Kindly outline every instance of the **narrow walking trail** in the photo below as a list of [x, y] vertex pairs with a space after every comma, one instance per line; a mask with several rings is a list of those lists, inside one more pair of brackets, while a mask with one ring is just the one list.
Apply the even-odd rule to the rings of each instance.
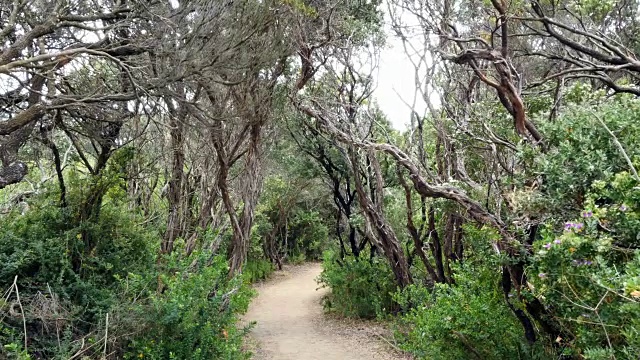
[[254, 359], [264, 360], [385, 360], [406, 359], [406, 357], [396, 354], [375, 334], [379, 330], [371, 329], [372, 325], [356, 322], [349, 324], [324, 316], [321, 300], [327, 289], [316, 290], [318, 286], [315, 279], [321, 272], [321, 264], [307, 264], [276, 275], [276, 279], [257, 286], [259, 295], [253, 302], [244, 318], [246, 322], [256, 321], [257, 325], [253, 329], [249, 340], [253, 342]]

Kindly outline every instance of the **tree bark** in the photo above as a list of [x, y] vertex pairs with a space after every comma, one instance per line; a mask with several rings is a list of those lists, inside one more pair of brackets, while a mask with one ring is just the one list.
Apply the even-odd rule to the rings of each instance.
[[167, 99], [166, 103], [169, 109], [170, 117], [169, 121], [170, 135], [170, 144], [172, 160], [171, 174], [169, 179], [167, 197], [168, 201], [169, 211], [167, 222], [167, 228], [161, 246], [161, 253], [166, 254], [173, 252], [174, 242], [177, 238], [184, 236], [183, 218], [183, 188], [185, 159], [184, 146], [184, 136], [186, 113], [181, 105], [177, 110], [172, 103], [172, 99]]
[[[359, 165], [355, 149], [349, 148], [349, 155], [353, 169], [356, 188], [359, 202], [367, 220], [375, 230], [380, 244], [394, 274], [397, 283], [402, 289], [411, 284], [413, 280], [410, 273], [407, 260], [394, 231], [386, 220], [382, 212], [382, 205], [379, 201], [377, 205], [369, 198], [360, 179], [357, 175], [359, 171]], [[376, 186], [377, 196], [381, 196], [382, 189], [381, 176], [377, 159], [372, 154], [370, 159], [377, 177]]]

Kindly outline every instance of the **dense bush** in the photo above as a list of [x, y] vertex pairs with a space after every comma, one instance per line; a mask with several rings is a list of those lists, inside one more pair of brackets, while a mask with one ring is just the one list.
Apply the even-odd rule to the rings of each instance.
[[507, 306], [502, 293], [498, 286], [500, 274], [499, 269], [478, 269], [466, 266], [457, 268], [454, 276], [456, 285], [436, 284], [435, 289], [428, 289], [419, 285], [412, 285], [395, 296], [398, 303], [409, 309], [400, 319], [400, 329], [397, 335], [403, 349], [422, 359], [527, 359], [542, 358], [540, 349], [532, 349], [525, 341], [522, 327]]
[[571, 353], [580, 354], [590, 359], [609, 359], [614, 357], [634, 360], [640, 352], [640, 255], [638, 234], [640, 234], [640, 189], [636, 180], [627, 172], [614, 175], [610, 181], [598, 181], [594, 183], [581, 218], [566, 223], [563, 230], [557, 231], [551, 226], [545, 231], [541, 240], [536, 243], [536, 252], [530, 270], [535, 295], [539, 296], [558, 315], [558, 319], [575, 337], [571, 339], [565, 339], [563, 343]]
[[[183, 359], [240, 359], [245, 357], [240, 348], [243, 331], [236, 329], [238, 314], [246, 310], [252, 293], [241, 278], [228, 279], [228, 266], [223, 254], [212, 259], [210, 254], [196, 255], [180, 260], [178, 255], [157, 261], [158, 232], [141, 225], [142, 221], [121, 202], [109, 200], [103, 205], [97, 219], [79, 222], [74, 214], [74, 202], [67, 209], [51, 206], [49, 198], [32, 199], [30, 209], [23, 214], [17, 212], [4, 215], [0, 229], [0, 288], [7, 292], [0, 303], [0, 358], [28, 358], [67, 359], [73, 356], [100, 357], [106, 343], [111, 355], [120, 358]], [[91, 250], [87, 251], [82, 236], [90, 236], [93, 242]], [[23, 313], [28, 335], [26, 350], [24, 345]], [[17, 301], [13, 280], [16, 279], [21, 301]]]
[[[402, 291], [394, 294], [394, 298], [402, 308], [402, 315], [398, 318], [396, 336], [402, 348], [422, 359], [546, 359], [542, 356], [543, 350], [539, 347], [531, 347], [525, 340], [523, 328], [507, 304], [501, 285], [502, 265], [505, 259], [497, 255], [490, 244], [496, 240], [498, 235], [490, 229], [470, 225], [465, 227], [466, 247], [464, 263], [452, 263], [453, 284], [436, 284], [432, 289], [420, 284], [412, 285]], [[510, 302], [516, 308], [522, 307], [515, 296], [510, 296]]]
[[359, 258], [347, 257], [341, 261], [335, 251], [327, 251], [324, 256], [323, 271], [319, 279], [320, 284], [329, 287], [332, 291], [325, 301], [325, 306], [330, 310], [345, 316], [372, 318], [380, 314], [390, 312], [396, 307], [392, 295], [397, 290], [392, 273], [385, 259], [375, 256], [370, 259], [364, 251]]
[[292, 260], [299, 259], [298, 262], [306, 260], [312, 260], [316, 261], [322, 259], [323, 251], [326, 249], [329, 238], [329, 232], [326, 225], [327, 221], [321, 217], [323, 215], [316, 211], [298, 211], [291, 221], [290, 228], [290, 235], [291, 239], [288, 251]]
[[[0, 286], [7, 287], [16, 275], [22, 283], [39, 286], [47, 283], [60, 289], [68, 296], [80, 300], [86, 289], [75, 289], [79, 280], [89, 280], [104, 286], [113, 284], [117, 275], [122, 276], [130, 272], [143, 271], [149, 268], [153, 258], [150, 247], [153, 243], [153, 233], [137, 225], [138, 219], [120, 207], [104, 206], [99, 222], [78, 222], [65, 211], [45, 204], [39, 206], [35, 205], [24, 215], [13, 213], [3, 218], [3, 225], [0, 229]], [[84, 234], [94, 240], [94, 245], [90, 252], [85, 254], [85, 245], [80, 237]], [[73, 263], [78, 257], [83, 257], [80, 263]]]
[[244, 331], [236, 327], [239, 314], [246, 311], [253, 293], [239, 276], [229, 281], [226, 259], [222, 256], [217, 256], [211, 264], [206, 264], [209, 256], [201, 256], [194, 265], [191, 259], [183, 263], [171, 264], [181, 270], [170, 276], [162, 276], [162, 282], [168, 288], [166, 292], [158, 294], [153, 291], [149, 292], [149, 298], [141, 305], [131, 307], [137, 318], [143, 320], [143, 330], [133, 339], [126, 357], [130, 358], [165, 359], [240, 359], [248, 357], [240, 350]]
[[274, 265], [268, 260], [261, 258], [250, 258], [245, 266], [243, 270], [243, 275], [245, 279], [248, 283], [254, 283], [258, 281], [267, 279], [274, 271]]
[[[26, 309], [27, 326], [30, 333], [29, 352], [39, 357], [52, 358], [54, 353], [61, 358], [71, 355], [74, 349], [70, 342], [96, 329], [104, 319], [105, 314], [120, 303], [118, 279], [125, 277], [130, 273], [148, 273], [153, 265], [153, 254], [150, 247], [154, 245], [152, 232], [137, 225], [137, 217], [117, 206], [104, 205], [99, 222], [77, 222], [71, 214], [71, 210], [50, 206], [46, 200], [35, 202], [25, 214], [11, 213], [4, 217], [0, 229], [0, 289], [10, 289], [15, 278]], [[23, 337], [22, 324], [22, 315], [4, 317], [5, 334], [0, 333], [0, 343], [22, 343], [16, 339]], [[0, 312], [10, 311], [15, 305], [15, 295], [8, 304], [0, 304]], [[92, 237], [94, 245], [90, 251], [86, 251], [82, 236]], [[56, 318], [66, 318], [62, 324]]]
[[533, 286], [532, 294], [540, 298], [570, 336], [560, 342], [564, 352], [591, 359], [634, 358], [640, 352], [637, 320], [640, 309], [640, 278], [638, 274], [638, 258], [640, 223], [637, 210], [640, 206], [639, 182], [634, 172], [639, 163], [640, 157], [636, 144], [640, 133], [638, 117], [640, 102], [627, 96], [615, 96], [606, 100], [603, 93], [591, 92], [584, 86], [575, 86], [569, 90], [567, 100], [574, 105], [554, 122], [544, 123], [542, 127], [550, 150], [535, 159], [532, 169], [542, 176], [542, 186], [533, 203], [526, 211], [531, 214], [544, 214], [545, 220], [541, 237], [535, 244], [533, 257], [529, 261], [529, 278]]
[[[552, 211], [556, 216], [561, 215], [569, 216], [574, 215], [571, 211], [579, 211], [583, 206], [586, 194], [594, 181], [610, 178], [613, 174], [623, 171], [630, 171], [629, 166], [619, 146], [615, 144], [616, 138], [620, 143], [631, 160], [640, 156], [639, 148], [635, 145], [640, 137], [640, 124], [638, 116], [640, 109], [640, 102], [623, 97], [618, 97], [604, 104], [590, 104], [586, 103], [572, 106], [554, 122], [543, 122], [541, 128], [546, 135], [545, 141], [550, 150], [541, 156], [535, 156], [535, 166], [531, 169], [543, 176], [541, 189], [545, 201], [540, 211]], [[607, 128], [615, 134], [615, 138], [608, 133]]]

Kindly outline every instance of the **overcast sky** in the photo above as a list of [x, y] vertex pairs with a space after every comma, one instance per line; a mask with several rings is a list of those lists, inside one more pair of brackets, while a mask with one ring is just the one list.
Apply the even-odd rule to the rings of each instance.
[[[410, 122], [410, 109], [406, 103], [412, 104], [415, 92], [414, 67], [405, 52], [401, 40], [397, 39], [392, 32], [389, 25], [390, 21], [387, 14], [385, 14], [385, 30], [387, 34], [387, 46], [381, 51], [379, 65], [377, 80], [377, 86], [374, 92], [374, 96], [381, 109], [395, 128], [399, 130], [404, 130]], [[426, 106], [421, 103], [417, 103], [417, 110], [421, 113]], [[412, 21], [404, 16], [402, 21]]]

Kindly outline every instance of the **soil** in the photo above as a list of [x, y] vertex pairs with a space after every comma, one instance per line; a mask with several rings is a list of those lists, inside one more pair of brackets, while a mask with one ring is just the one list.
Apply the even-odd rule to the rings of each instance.
[[312, 263], [300, 266], [288, 267], [283, 271], [277, 272], [271, 280], [256, 286], [259, 295], [252, 303], [244, 319], [245, 323], [256, 321], [256, 325], [251, 331], [247, 346], [257, 360], [400, 360], [411, 359], [394, 349], [389, 331], [382, 325], [376, 322], [342, 319], [323, 313], [322, 298], [327, 294], [327, 289], [320, 289], [315, 280], [321, 272], [320, 264]]

